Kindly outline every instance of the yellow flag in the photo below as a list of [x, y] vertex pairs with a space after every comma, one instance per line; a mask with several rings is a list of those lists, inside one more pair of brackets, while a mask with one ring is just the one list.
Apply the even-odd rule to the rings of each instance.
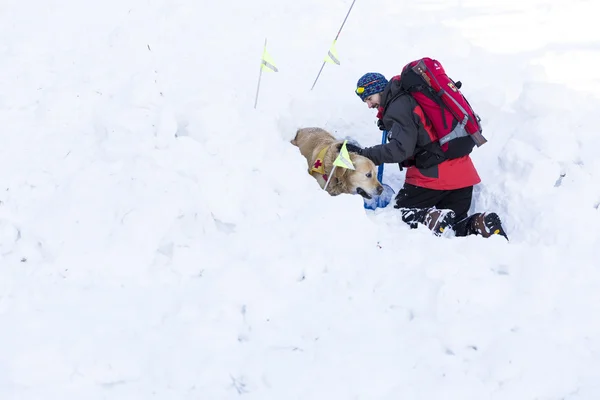
[[353, 163], [352, 163], [346, 146], [347, 140], [345, 140], [340, 150], [340, 152], [338, 156], [333, 163], [333, 165], [334, 165], [344, 168], [355, 170]]
[[274, 62], [271, 56], [267, 51], [266, 48], [266, 43], [265, 45], [261, 62], [261, 69], [268, 72], [278, 72], [278, 70], [274, 63]]
[[338, 58], [337, 52], [335, 48], [336, 40], [334, 40], [330, 48], [326, 57], [325, 58], [325, 62], [331, 63], [333, 64], [340, 65], [339, 56]]

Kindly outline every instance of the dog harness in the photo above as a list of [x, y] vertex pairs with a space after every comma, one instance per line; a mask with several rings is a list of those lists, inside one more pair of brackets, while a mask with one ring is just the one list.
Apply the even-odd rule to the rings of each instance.
[[325, 174], [324, 164], [323, 160], [327, 150], [327, 147], [324, 147], [318, 154], [313, 166], [309, 172], [309, 173], [314, 172], [316, 172], [322, 175], [326, 182], [328, 179], [328, 177], [326, 173]]

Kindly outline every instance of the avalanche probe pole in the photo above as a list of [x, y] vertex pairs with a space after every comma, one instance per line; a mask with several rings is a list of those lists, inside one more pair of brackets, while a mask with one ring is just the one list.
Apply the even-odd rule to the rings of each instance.
[[263, 68], [264, 57], [266, 49], [267, 42], [267, 38], [265, 38], [265, 40], [263, 54], [261, 61], [260, 70], [259, 75], [257, 88], [254, 106], [255, 110], [257, 105], [260, 87], [261, 80]]
[[[347, 19], [351, 11], [356, 0], [353, 0], [353, 1], [339, 30], [334, 40], [334, 44], [336, 42]], [[325, 65], [326, 61], [324, 61], [314, 82], [311, 88], [312, 91], [315, 86], [317, 81], [318, 80]]]

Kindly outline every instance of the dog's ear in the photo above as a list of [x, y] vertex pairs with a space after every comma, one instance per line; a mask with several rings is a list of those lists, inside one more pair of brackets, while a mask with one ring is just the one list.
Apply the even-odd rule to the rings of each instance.
[[335, 170], [334, 175], [336, 178], [341, 179], [346, 174], [347, 170], [346, 168], [338, 167]]

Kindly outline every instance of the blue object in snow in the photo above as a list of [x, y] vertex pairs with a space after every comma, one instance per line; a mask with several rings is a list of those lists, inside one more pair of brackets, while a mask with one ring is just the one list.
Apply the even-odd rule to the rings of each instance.
[[[383, 175], [384, 164], [379, 164], [377, 177], [379, 181], [382, 185], [384, 189], [381, 195], [375, 196], [370, 199], [364, 199], [364, 208], [373, 210], [377, 208], [385, 208], [391, 201], [395, 194], [395, 191], [388, 185], [383, 183], [382, 179]], [[385, 144], [387, 135], [387, 131], [385, 129], [382, 134], [382, 144]]]

